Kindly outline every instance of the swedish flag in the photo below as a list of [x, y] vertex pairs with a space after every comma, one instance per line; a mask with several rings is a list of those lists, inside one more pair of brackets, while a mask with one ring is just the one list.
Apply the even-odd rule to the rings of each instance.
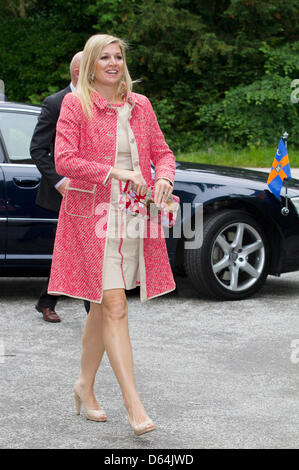
[[288, 154], [284, 141], [281, 139], [278, 146], [273, 162], [272, 167], [268, 179], [267, 184], [270, 190], [274, 195], [274, 196], [280, 200], [280, 194], [283, 183], [283, 180], [287, 178], [291, 178], [291, 172]]

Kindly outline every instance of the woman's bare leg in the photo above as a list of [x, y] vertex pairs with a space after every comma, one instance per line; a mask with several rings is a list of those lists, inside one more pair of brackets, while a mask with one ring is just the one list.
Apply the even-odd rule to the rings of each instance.
[[120, 385], [125, 405], [128, 413], [132, 421], [137, 424], [144, 422], [148, 417], [136, 390], [133, 367], [133, 358], [128, 326], [128, 307], [124, 289], [113, 289], [104, 291], [102, 305], [101, 303], [102, 313], [102, 322], [103, 342], [112, 367]]
[[101, 408], [96, 399], [93, 390], [95, 378], [105, 350], [102, 334], [102, 322], [101, 305], [91, 302], [89, 314], [87, 316], [82, 338], [81, 372], [79, 377], [75, 383], [74, 388], [74, 392], [79, 395], [85, 406], [88, 409], [96, 410]]

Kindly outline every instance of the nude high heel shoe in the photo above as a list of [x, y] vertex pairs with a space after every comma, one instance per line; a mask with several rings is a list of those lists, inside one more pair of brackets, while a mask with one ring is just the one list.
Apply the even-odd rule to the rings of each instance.
[[127, 415], [127, 420], [128, 418], [129, 423], [133, 430], [136, 436], [139, 436], [145, 433], [155, 430], [156, 428], [152, 420], [149, 418], [143, 422], [137, 425], [132, 423], [132, 422], [129, 417], [129, 415]]
[[[107, 417], [105, 411], [103, 410], [88, 410], [85, 408], [86, 415], [86, 419], [99, 422], [103, 422], [107, 421]], [[74, 395], [76, 406], [76, 411], [77, 415], [80, 415], [81, 411], [81, 409], [82, 401], [78, 395], [74, 393]]]

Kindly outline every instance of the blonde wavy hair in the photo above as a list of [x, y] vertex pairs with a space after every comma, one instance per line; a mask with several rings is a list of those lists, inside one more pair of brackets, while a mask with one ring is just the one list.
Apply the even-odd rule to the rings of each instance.
[[91, 77], [94, 72], [96, 63], [103, 48], [112, 43], [117, 43], [120, 47], [124, 63], [124, 71], [118, 89], [118, 93], [122, 98], [125, 94], [127, 98], [132, 90], [132, 80], [129, 73], [126, 62], [126, 57], [125, 52], [128, 47], [128, 45], [120, 38], [105, 34], [97, 34], [90, 37], [86, 43], [83, 52], [82, 58], [80, 64], [80, 68], [78, 81], [76, 89], [76, 93], [81, 103], [83, 111], [87, 116], [92, 117], [92, 103], [91, 96], [95, 89]]

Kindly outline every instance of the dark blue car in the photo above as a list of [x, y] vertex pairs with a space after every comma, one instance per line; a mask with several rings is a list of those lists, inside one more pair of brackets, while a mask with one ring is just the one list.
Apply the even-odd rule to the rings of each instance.
[[[182, 210], [176, 226], [166, 234], [169, 257], [173, 270], [187, 275], [199, 294], [220, 299], [242, 299], [254, 294], [262, 287], [268, 274], [277, 275], [299, 269], [299, 181], [292, 180], [289, 186], [288, 215], [281, 214], [285, 199], [280, 203], [266, 188], [267, 174], [241, 169], [177, 162], [174, 192], [180, 197]], [[40, 174], [30, 157], [29, 146], [40, 110], [38, 107], [2, 101], [0, 105], [0, 276], [43, 276], [48, 274], [50, 265], [54, 239], [54, 230], [57, 223], [57, 214], [35, 205], [37, 189], [40, 181]]]

